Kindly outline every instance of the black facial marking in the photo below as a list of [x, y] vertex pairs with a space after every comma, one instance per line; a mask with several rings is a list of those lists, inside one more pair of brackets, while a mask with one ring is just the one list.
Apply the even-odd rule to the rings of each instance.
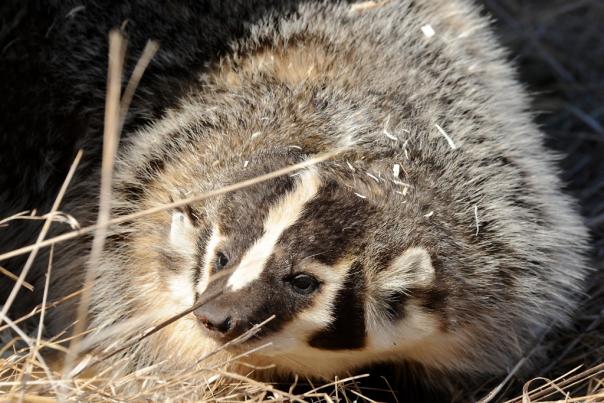
[[339, 291], [334, 303], [334, 309], [333, 314], [334, 320], [328, 328], [320, 331], [311, 336], [309, 340], [309, 345], [316, 348], [330, 350], [359, 349], [365, 346], [366, 339], [365, 316], [364, 301], [365, 303], [365, 280], [363, 272], [363, 268], [360, 263], [356, 262], [351, 266], [344, 283]]
[[322, 187], [314, 199], [308, 202], [298, 221], [284, 232], [279, 239], [279, 244], [293, 251], [302, 259], [309, 256], [326, 265], [333, 265], [338, 261], [349, 251], [359, 249], [366, 229], [366, 222], [373, 212], [375, 208], [364, 200], [353, 196], [343, 191], [335, 182], [329, 182]]

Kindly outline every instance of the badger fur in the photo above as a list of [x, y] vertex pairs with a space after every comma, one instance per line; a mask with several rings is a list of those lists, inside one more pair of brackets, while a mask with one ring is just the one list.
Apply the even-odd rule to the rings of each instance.
[[[33, 208], [47, 209], [70, 159], [56, 155], [83, 147], [86, 155], [61, 209], [86, 224], [96, 220], [107, 28], [121, 24], [131, 43], [131, 63], [147, 37], [160, 39], [161, 48], [141, 84], [126, 125], [114, 170], [112, 216], [138, 212], [249, 179], [339, 149], [331, 160], [253, 186], [113, 226], [97, 271], [89, 317], [91, 329], [98, 333], [127, 322], [163, 320], [198, 304], [195, 311], [124, 351], [128, 371], [161, 361], [165, 368], [183, 369], [195, 365], [202, 356], [273, 316], [254, 338], [228, 349], [233, 355], [271, 343], [243, 360], [253, 364], [276, 364], [276, 372], [327, 378], [378, 362], [413, 362], [431, 373], [476, 377], [505, 373], [550, 324], [565, 324], [581, 294], [586, 270], [587, 232], [571, 200], [562, 193], [553, 153], [546, 148], [527, 108], [529, 100], [479, 10], [467, 0], [395, 0], [360, 4], [332, 1], [170, 3], [164, 10], [142, 0], [113, 7], [88, 2], [71, 15], [76, 3], [55, 6], [56, 19], [47, 33], [56, 57], [49, 61], [53, 88], [40, 90], [66, 102], [51, 105], [49, 123], [38, 123], [28, 142], [44, 141], [50, 148], [47, 158], [3, 176], [2, 214]], [[88, 262], [89, 237], [55, 245], [50, 300], [81, 289]], [[0, 230], [3, 252], [34, 241], [38, 226], [16, 223]], [[35, 286], [35, 296], [21, 292], [21, 310], [40, 301], [49, 250], [43, 250], [29, 279]], [[47, 331], [50, 336], [72, 325], [75, 304], [66, 303], [48, 312]], [[1, 136], [5, 145], [15, 144], [29, 127], [27, 122]], [[94, 351], [109, 351], [111, 338], [99, 340]], [[23, 261], [16, 259], [3, 263], [17, 273]], [[64, 133], [68, 147], [49, 139]]]

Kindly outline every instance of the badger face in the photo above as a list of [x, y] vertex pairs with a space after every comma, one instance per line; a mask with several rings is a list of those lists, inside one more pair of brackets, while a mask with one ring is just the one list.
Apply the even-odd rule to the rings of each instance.
[[[365, 335], [364, 311], [361, 305], [365, 287], [362, 266], [351, 258], [362, 246], [359, 241], [365, 229], [372, 207], [359, 198], [353, 198], [334, 182], [323, 180], [317, 168], [311, 168], [291, 177], [280, 179], [259, 189], [252, 189], [227, 196], [218, 204], [203, 262], [203, 273], [197, 288], [198, 300], [208, 299], [194, 313], [210, 336], [222, 341], [228, 341], [242, 334], [254, 325], [274, 316], [257, 334], [256, 340], [275, 337], [291, 324], [296, 323], [297, 331], [296, 340], [289, 340], [293, 348], [297, 342], [320, 349], [355, 349], [363, 346]], [[335, 306], [338, 301], [346, 303], [340, 307]], [[280, 348], [286, 348], [285, 343], [278, 343]]]
[[[270, 319], [254, 336], [236, 344], [229, 343], [229, 348], [239, 353], [264, 346], [253, 355], [278, 364], [280, 368], [315, 375], [326, 376], [376, 361], [400, 358], [401, 347], [416, 346], [439, 332], [435, 317], [408, 301], [410, 287], [429, 286], [433, 278], [433, 270], [427, 250], [417, 247], [398, 250], [376, 241], [376, 231], [388, 231], [387, 226], [379, 226], [384, 219], [382, 207], [316, 166], [294, 174], [225, 195], [204, 207], [207, 220], [206, 239], [200, 252], [198, 274], [195, 283], [195, 316], [199, 326], [207, 337], [224, 344], [242, 335], [256, 325]], [[317, 370], [317, 361], [330, 364]], [[391, 240], [400, 245], [402, 240]]]

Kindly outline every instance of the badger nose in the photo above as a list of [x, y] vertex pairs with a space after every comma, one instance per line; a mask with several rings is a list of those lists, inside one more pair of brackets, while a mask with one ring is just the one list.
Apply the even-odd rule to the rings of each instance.
[[209, 304], [196, 309], [194, 313], [198, 320], [209, 330], [217, 332], [223, 335], [227, 335], [233, 331], [235, 322], [227, 312]]

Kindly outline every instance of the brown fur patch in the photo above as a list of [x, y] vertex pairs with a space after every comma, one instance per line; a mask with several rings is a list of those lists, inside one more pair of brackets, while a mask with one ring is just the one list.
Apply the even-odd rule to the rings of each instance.
[[231, 86], [236, 86], [242, 83], [242, 78], [262, 74], [267, 75], [289, 85], [294, 86], [310, 81], [316, 81], [327, 76], [332, 75], [330, 67], [333, 60], [321, 46], [310, 43], [276, 49], [266, 47], [247, 55], [237, 55], [231, 58], [223, 60], [212, 76], [217, 82], [221, 82]]

